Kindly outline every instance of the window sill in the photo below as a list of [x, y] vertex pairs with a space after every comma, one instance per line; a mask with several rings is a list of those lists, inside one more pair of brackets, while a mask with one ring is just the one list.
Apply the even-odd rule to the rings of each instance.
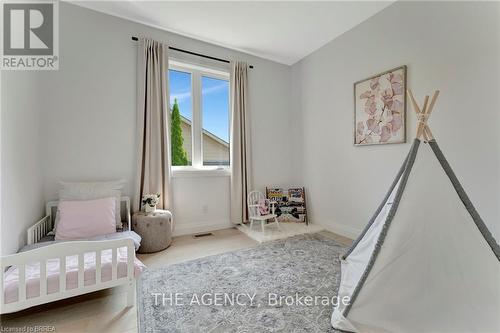
[[185, 178], [206, 177], [228, 177], [232, 174], [229, 169], [205, 169], [190, 167], [186, 167], [182, 168], [172, 168], [172, 178]]

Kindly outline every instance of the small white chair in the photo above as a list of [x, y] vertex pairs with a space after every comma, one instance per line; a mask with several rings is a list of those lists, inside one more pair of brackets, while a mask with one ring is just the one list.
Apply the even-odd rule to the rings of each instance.
[[[259, 191], [253, 191], [249, 193], [247, 203], [248, 203], [249, 217], [250, 225], [250, 229], [252, 229], [254, 221], [261, 222], [261, 227], [263, 234], [265, 231], [265, 227], [271, 225], [276, 224], [279, 230], [282, 230], [277, 219], [277, 215], [275, 213], [275, 206], [276, 202], [270, 201], [271, 208], [271, 212], [265, 215], [261, 215], [259, 207], [259, 201], [264, 200], [265, 198], [264, 194]], [[274, 222], [266, 223], [269, 219], [274, 219]]]

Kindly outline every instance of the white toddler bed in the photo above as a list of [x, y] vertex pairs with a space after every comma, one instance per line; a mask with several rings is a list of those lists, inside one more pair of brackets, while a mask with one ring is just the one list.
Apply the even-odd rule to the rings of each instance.
[[[0, 274], [0, 313], [6, 313], [13, 312], [34, 306], [121, 285], [128, 285], [127, 306], [133, 306], [135, 302], [135, 280], [145, 267], [135, 256], [134, 240], [124, 233], [123, 237], [114, 237], [110, 240], [88, 241], [47, 242], [46, 247], [39, 243], [34, 245], [53, 229], [57, 201], [47, 203], [47, 216], [28, 229], [28, 244], [32, 246], [30, 250], [0, 258], [0, 266], [2, 274]], [[128, 229], [130, 225], [130, 202], [128, 197], [122, 197], [122, 216], [127, 223]]]

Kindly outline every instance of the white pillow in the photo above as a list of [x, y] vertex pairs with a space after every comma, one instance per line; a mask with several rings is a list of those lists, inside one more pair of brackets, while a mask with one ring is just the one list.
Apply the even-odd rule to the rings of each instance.
[[[121, 219], [121, 209], [120, 205], [121, 197], [121, 191], [124, 185], [124, 181], [121, 180], [117, 181], [89, 182], [60, 182], [62, 187], [59, 192], [59, 200], [62, 201], [87, 200], [100, 199], [111, 197], [115, 197], [115, 212], [116, 226], [119, 230], [123, 227]], [[55, 227], [56, 229], [59, 222], [59, 212], [57, 212], [55, 222]]]

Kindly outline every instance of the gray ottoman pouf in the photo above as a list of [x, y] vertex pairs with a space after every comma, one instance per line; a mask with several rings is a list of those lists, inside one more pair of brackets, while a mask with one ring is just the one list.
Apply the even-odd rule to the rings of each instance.
[[142, 237], [141, 245], [138, 251], [140, 253], [148, 253], [157, 252], [166, 249], [171, 244], [172, 234], [171, 224], [172, 222], [172, 216], [170, 212], [166, 210], [156, 210], [155, 212], [147, 214], [143, 211], [133, 214], [132, 221], [133, 230]]

